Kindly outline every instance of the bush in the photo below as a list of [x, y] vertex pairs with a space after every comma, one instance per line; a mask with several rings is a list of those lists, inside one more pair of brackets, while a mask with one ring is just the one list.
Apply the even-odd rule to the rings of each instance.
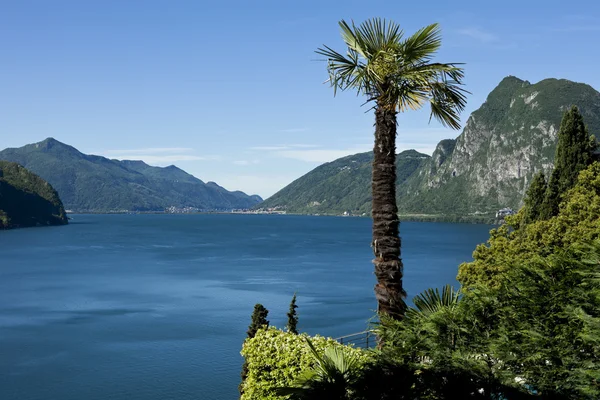
[[314, 359], [305, 339], [309, 338], [316, 350], [322, 353], [326, 347], [343, 347], [347, 353], [355, 355], [363, 365], [371, 359], [370, 352], [342, 345], [333, 339], [320, 336], [310, 337], [304, 333], [298, 335], [290, 333], [272, 327], [267, 329], [262, 329], [257, 332], [254, 338], [247, 339], [244, 343], [241, 353], [245, 358], [248, 366], [248, 373], [243, 385], [243, 393], [241, 400], [284, 399], [273, 392], [275, 388], [292, 386], [300, 373], [313, 367]]

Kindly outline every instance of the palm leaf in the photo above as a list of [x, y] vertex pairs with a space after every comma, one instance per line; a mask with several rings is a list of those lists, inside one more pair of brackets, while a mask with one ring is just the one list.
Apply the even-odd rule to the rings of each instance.
[[405, 64], [421, 63], [430, 61], [435, 53], [438, 51], [441, 46], [441, 32], [438, 24], [435, 23], [421, 29], [411, 36], [402, 42], [400, 56]]
[[329, 77], [328, 81], [334, 89], [334, 95], [340, 90], [351, 89], [367, 97], [367, 102], [376, 101], [376, 107], [384, 107], [394, 111], [417, 110], [428, 102], [431, 106], [430, 121], [433, 117], [446, 126], [457, 129], [460, 127], [459, 113], [465, 109], [467, 91], [461, 87], [464, 73], [460, 64], [431, 63], [432, 59], [441, 46], [441, 31], [438, 24], [431, 24], [419, 30], [409, 37], [404, 38], [404, 33], [396, 23], [379, 18], [367, 20], [357, 26], [352, 22], [340, 21], [341, 36], [346, 46], [345, 55], [325, 45], [315, 51], [326, 58]]
[[446, 307], [453, 308], [458, 305], [460, 298], [460, 292], [455, 290], [449, 285], [445, 285], [440, 293], [439, 288], [429, 288], [415, 297], [413, 300], [416, 310], [424, 315], [432, 314]]
[[302, 372], [294, 381], [293, 386], [289, 387], [280, 387], [275, 389], [275, 393], [283, 396], [287, 395], [297, 399], [303, 399], [314, 398], [316, 393], [345, 393], [349, 385], [352, 381], [359, 365], [358, 358], [347, 353], [340, 347], [327, 347], [322, 356], [316, 349], [310, 340], [306, 338], [309, 349], [314, 359], [314, 364], [313, 368]]

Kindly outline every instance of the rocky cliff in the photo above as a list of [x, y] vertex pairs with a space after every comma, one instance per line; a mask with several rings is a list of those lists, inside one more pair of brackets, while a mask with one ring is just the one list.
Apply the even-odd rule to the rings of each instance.
[[573, 103], [579, 107], [591, 132], [600, 132], [600, 94], [590, 86], [565, 80], [549, 79], [533, 84], [514, 77], [506, 77], [489, 95], [485, 103], [469, 117], [463, 131], [454, 141], [446, 140], [439, 143], [429, 164], [419, 173], [418, 178], [402, 189], [399, 195], [400, 208], [405, 212], [472, 214], [490, 213], [502, 207], [518, 208], [521, 204], [523, 196], [534, 174], [541, 170], [548, 174], [552, 168], [558, 129], [563, 114]]
[[[458, 217], [494, 215], [498, 209], [508, 207], [516, 209], [521, 205], [523, 196], [534, 174], [542, 169], [547, 174], [552, 167], [558, 130], [563, 113], [572, 105], [578, 106], [591, 133], [600, 134], [600, 93], [588, 85], [565, 80], [547, 79], [534, 84], [509, 75], [488, 96], [484, 104], [469, 117], [461, 134], [455, 139], [444, 140], [439, 143], [431, 157], [420, 155], [420, 162], [407, 164], [401, 154], [398, 159], [398, 174], [397, 191], [399, 210], [402, 214], [448, 216]], [[320, 213], [337, 213], [341, 210], [370, 212], [370, 159], [360, 158], [356, 155], [337, 160], [317, 168], [268, 199], [263, 205], [276, 206], [292, 212], [309, 212], [316, 209]], [[291, 187], [301, 187], [310, 197], [289, 196]], [[352, 169], [361, 169], [361, 179], [351, 173], [342, 174], [341, 168], [347, 164]], [[326, 193], [335, 200], [336, 207], [324, 206], [333, 202], [320, 202]], [[309, 198], [322, 204], [317, 208], [307, 208]], [[354, 188], [350, 198], [341, 188]], [[335, 176], [335, 184], [328, 183]]]

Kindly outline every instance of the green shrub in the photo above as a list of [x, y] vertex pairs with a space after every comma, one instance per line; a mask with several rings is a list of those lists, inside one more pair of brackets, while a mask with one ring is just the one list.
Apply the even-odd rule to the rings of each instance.
[[[306, 340], [309, 336], [304, 333], [298, 335], [290, 333], [272, 327], [267, 329], [262, 329], [257, 332], [254, 338], [247, 339], [244, 343], [241, 353], [245, 358], [248, 365], [248, 373], [243, 385], [243, 394], [240, 400], [277, 399], [284, 399], [274, 393], [274, 388], [292, 386], [296, 377], [303, 371], [305, 371], [313, 366], [314, 360]], [[325, 348], [330, 346], [337, 347], [344, 347], [347, 353], [355, 355], [363, 365], [371, 358], [370, 352], [342, 345], [333, 339], [320, 336], [310, 337], [312, 344], [318, 352], [324, 352]]]

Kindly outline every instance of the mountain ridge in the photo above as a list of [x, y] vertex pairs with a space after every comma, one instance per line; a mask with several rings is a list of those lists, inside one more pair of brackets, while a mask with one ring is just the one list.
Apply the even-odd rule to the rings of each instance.
[[[600, 133], [600, 93], [589, 85], [562, 79], [548, 78], [534, 84], [513, 76], [507, 76], [491, 91], [482, 105], [470, 115], [461, 133], [456, 138], [441, 140], [430, 157], [416, 168], [403, 171], [405, 166], [399, 154], [397, 189], [399, 213], [405, 215], [424, 215], [448, 217], [454, 220], [464, 217], [494, 216], [496, 211], [505, 207], [516, 209], [520, 207], [524, 193], [534, 174], [541, 170], [548, 174], [552, 169], [558, 129], [563, 113], [573, 104], [578, 106], [591, 133]], [[345, 179], [331, 180], [338, 173], [323, 174], [320, 168], [348, 159], [362, 166], [364, 176], [352, 199], [336, 199], [333, 204], [344, 204], [345, 210], [328, 205], [332, 203], [318, 201], [319, 206], [308, 208], [305, 199], [288, 196], [290, 184], [258, 206], [274, 207], [294, 213], [338, 214], [345, 212], [361, 215], [370, 213], [370, 180], [365, 179], [371, 172], [370, 162], [357, 153], [325, 164], [292, 182], [297, 191], [303, 190], [316, 199], [324, 198], [324, 194], [344, 193], [354, 176]], [[312, 187], [327, 181], [334, 185], [326, 191], [315, 191]]]
[[140, 160], [117, 160], [95, 155], [84, 154], [74, 147], [52, 138], [48, 138], [40, 142], [25, 145], [19, 148], [10, 148], [0, 151], [0, 159], [18, 163], [39, 175], [55, 187], [62, 199], [67, 209], [82, 212], [147, 211], [163, 211], [169, 207], [205, 210], [226, 210], [252, 207], [262, 199], [255, 195], [250, 196], [240, 191], [231, 192], [216, 184], [210, 185], [179, 168], [173, 165], [166, 167], [151, 166]]

